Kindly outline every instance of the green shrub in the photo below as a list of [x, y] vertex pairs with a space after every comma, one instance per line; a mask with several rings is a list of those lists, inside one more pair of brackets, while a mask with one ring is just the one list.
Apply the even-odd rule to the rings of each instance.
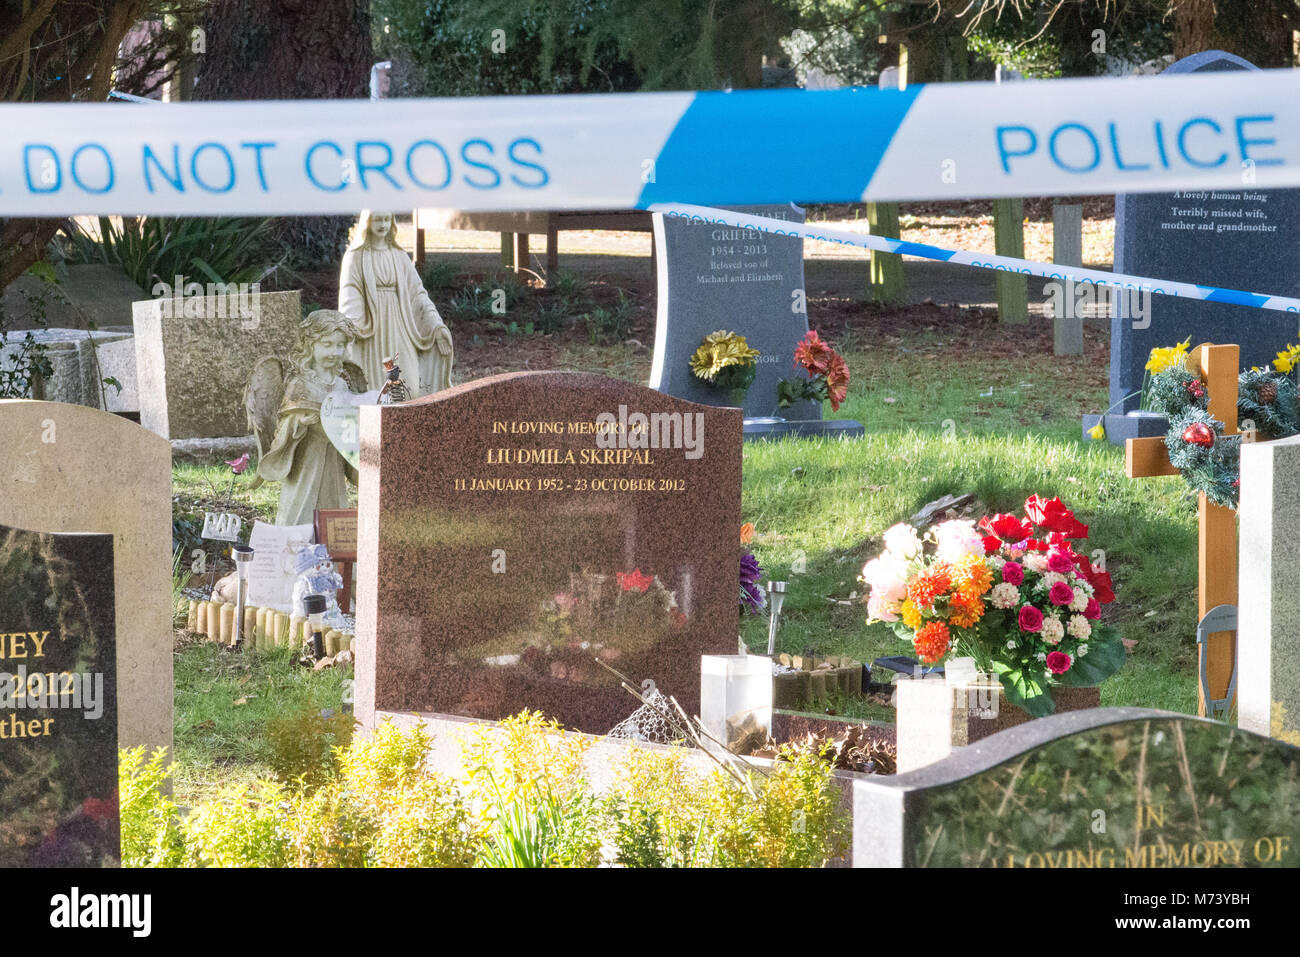
[[318, 787], [334, 775], [337, 769], [336, 753], [350, 743], [356, 721], [350, 713], [321, 711], [305, 703], [291, 713], [274, 716], [267, 724], [267, 738], [270, 749], [270, 764], [281, 782], [287, 784], [299, 783], [308, 788]]
[[69, 263], [105, 263], [119, 266], [146, 294], [153, 295], [154, 282], [173, 284], [178, 274], [188, 282], [239, 283], [260, 281], [273, 269], [273, 265], [262, 262], [264, 243], [273, 220], [267, 219], [179, 217], [123, 217], [118, 224], [108, 217], [98, 218], [98, 235], [90, 233], [74, 221], [69, 229], [69, 247], [65, 254]]
[[431, 293], [443, 292], [453, 288], [459, 283], [465, 270], [463, 264], [457, 260], [427, 259], [421, 277], [424, 284]]
[[622, 341], [630, 330], [632, 318], [635, 311], [635, 304], [627, 298], [623, 290], [619, 290], [619, 301], [609, 308], [603, 307], [593, 308], [585, 317], [585, 324], [591, 344], [596, 345], [603, 341]]
[[286, 867], [294, 862], [291, 822], [294, 818], [291, 792], [277, 782], [263, 781], [250, 793], [226, 791], [217, 798], [193, 809], [183, 824], [185, 840], [185, 865], [197, 867]]
[[[334, 750], [328, 775], [311, 788], [302, 774], [290, 785], [267, 779], [246, 790], [229, 789], [193, 809], [184, 822], [163, 790], [167, 774], [161, 749], [145, 762], [143, 748], [121, 754], [123, 864], [128, 866], [307, 867], [593, 867], [601, 863], [606, 846], [614, 863], [632, 867], [726, 866], [819, 867], [848, 848], [848, 820], [829, 765], [811, 751], [792, 752], [745, 788], [724, 772], [695, 766], [685, 750], [631, 748], [607, 797], [594, 796], [583, 769], [591, 738], [561, 734], [558, 724], [527, 711], [501, 723], [497, 735], [483, 729], [464, 749], [465, 780], [456, 780], [430, 772], [425, 762], [430, 738], [423, 725], [404, 731], [386, 721], [369, 736]], [[284, 732], [298, 725], [287, 719]]]
[[146, 761], [144, 745], [133, 749], [121, 751], [119, 759], [119, 793], [122, 865], [129, 867], [170, 867], [179, 865], [184, 856], [184, 842], [179, 823], [177, 807], [165, 793], [166, 778], [173, 772], [173, 766], [163, 766], [166, 750], [158, 747]]

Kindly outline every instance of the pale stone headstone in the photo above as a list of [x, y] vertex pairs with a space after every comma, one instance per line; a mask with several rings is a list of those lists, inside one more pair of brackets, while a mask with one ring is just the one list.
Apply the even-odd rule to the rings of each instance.
[[171, 747], [172, 729], [171, 480], [170, 448], [165, 440], [122, 417], [77, 405], [26, 400], [1, 400], [0, 405], [0, 447], [6, 451], [0, 469], [0, 525], [36, 532], [113, 534], [113, 580], [117, 643], [118, 737], [121, 746]]
[[134, 324], [141, 425], [168, 439], [211, 438], [250, 434], [244, 402], [244, 391], [256, 361], [271, 354], [290, 361], [298, 344], [301, 317], [300, 292], [294, 290], [281, 292], [252, 292], [244, 296], [145, 300], [134, 303]]
[[1300, 514], [1300, 436], [1275, 441], [1242, 444], [1239, 513], [1239, 573], [1237, 682], [1239, 723], [1242, 728], [1300, 745], [1300, 539], [1297, 535], [1296, 516]]

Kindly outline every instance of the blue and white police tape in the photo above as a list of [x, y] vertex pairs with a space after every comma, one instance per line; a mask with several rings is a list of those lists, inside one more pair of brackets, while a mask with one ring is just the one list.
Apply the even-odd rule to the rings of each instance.
[[1005, 271], [1051, 279], [1109, 286], [1121, 289], [1289, 312], [1300, 312], [1300, 299], [1191, 283], [1180, 282], [952, 249], [891, 238], [824, 228], [816, 224], [803, 224], [727, 210], [677, 203], [659, 203], [650, 205], [649, 211], [701, 224], [724, 228], [718, 242], [733, 242], [739, 237], [730, 234], [732, 230], [750, 230], [846, 245], [986, 269]]
[[350, 213], [362, 209], [457, 208], [467, 210], [623, 209], [670, 201], [716, 205], [1054, 195], [1186, 190], [1234, 192], [1300, 185], [1300, 72], [1243, 70], [1170, 76], [916, 85], [904, 89], [788, 90], [480, 98], [162, 104], [154, 109], [128, 104], [0, 104], [0, 216], [102, 214], [249, 215]]

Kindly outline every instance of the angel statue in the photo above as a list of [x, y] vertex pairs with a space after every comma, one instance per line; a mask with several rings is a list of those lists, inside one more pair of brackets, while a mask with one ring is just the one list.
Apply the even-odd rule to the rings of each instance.
[[256, 437], [259, 457], [255, 487], [265, 480], [280, 481], [281, 487], [276, 525], [298, 525], [312, 522], [315, 509], [348, 508], [348, 482], [357, 483], [357, 473], [326, 435], [321, 420], [321, 405], [332, 393], [357, 394], [366, 392], [366, 377], [357, 365], [345, 359], [346, 350], [357, 334], [354, 324], [341, 312], [319, 309], [309, 314], [300, 327], [300, 345], [290, 365], [271, 355], [257, 361], [244, 396], [250, 426]]
[[396, 244], [393, 214], [366, 210], [361, 213], [342, 261], [339, 283], [339, 310], [356, 324], [357, 336], [351, 354], [372, 384], [385, 381], [384, 360], [395, 353], [401, 355], [412, 399], [450, 387], [453, 358], [452, 336], [420, 280], [410, 256]]

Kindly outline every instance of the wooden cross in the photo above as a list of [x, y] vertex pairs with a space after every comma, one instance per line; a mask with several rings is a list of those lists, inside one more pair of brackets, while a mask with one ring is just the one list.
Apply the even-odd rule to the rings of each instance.
[[[1238, 600], [1237, 527], [1236, 514], [1232, 509], [1212, 504], [1202, 492], [1199, 497], [1198, 622], [1211, 609], [1219, 605], [1236, 605]], [[1223, 423], [1225, 435], [1237, 434], [1238, 430], [1237, 416], [1239, 349], [1237, 345], [1202, 344], [1190, 352], [1188, 366], [1195, 372], [1197, 364], [1207, 389], [1209, 414]], [[1180, 474], [1170, 462], [1163, 437], [1151, 437], [1126, 440], [1126, 475], [1132, 479]], [[1227, 630], [1209, 635], [1206, 653], [1206, 669], [1211, 698], [1225, 698], [1236, 660], [1236, 634]], [[1201, 684], [1198, 680], [1198, 713], [1203, 716], [1207, 714], [1207, 704]]]

